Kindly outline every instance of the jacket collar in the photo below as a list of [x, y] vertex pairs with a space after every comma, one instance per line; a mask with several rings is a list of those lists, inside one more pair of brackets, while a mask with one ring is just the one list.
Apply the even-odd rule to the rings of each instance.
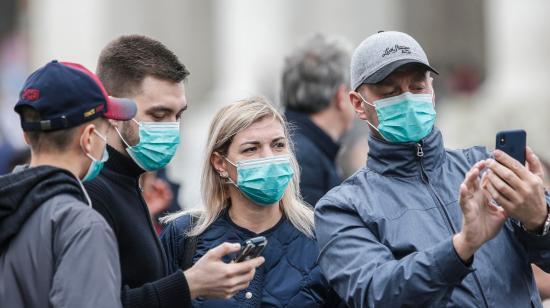
[[126, 156], [119, 152], [111, 146], [107, 145], [107, 149], [109, 154], [109, 158], [105, 164], [105, 168], [117, 173], [134, 178], [139, 178], [139, 176], [145, 172], [145, 171], [136, 164], [130, 157]]
[[[432, 131], [423, 139], [417, 143], [413, 142], [409, 143], [392, 143], [382, 140], [370, 134], [368, 140], [369, 150], [367, 164], [368, 168], [382, 175], [389, 176], [411, 177], [420, 174], [420, 161], [425, 170], [429, 172], [441, 166], [445, 159], [445, 150], [441, 133], [435, 126]], [[419, 156], [419, 147], [423, 153], [423, 156]]]
[[340, 146], [339, 144], [333, 141], [331, 137], [310, 119], [308, 114], [287, 109], [285, 112], [285, 116], [287, 120], [298, 133], [303, 135], [314, 143], [330, 161], [334, 161], [338, 153]]

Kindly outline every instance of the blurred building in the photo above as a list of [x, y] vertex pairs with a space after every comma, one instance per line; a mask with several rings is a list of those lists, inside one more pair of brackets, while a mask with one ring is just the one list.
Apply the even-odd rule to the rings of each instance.
[[[11, 73], [0, 67], [0, 109], [3, 122], [12, 124], [0, 130], [0, 139], [20, 140], [20, 133], [13, 128], [18, 125], [9, 114], [17, 96], [14, 84], [22, 84], [25, 74], [52, 59], [81, 62], [93, 70], [101, 48], [112, 39], [122, 34], [138, 33], [151, 36], [163, 42], [178, 55], [191, 72], [187, 87], [189, 107], [182, 119], [182, 144], [169, 171], [172, 177], [182, 182], [181, 203], [191, 207], [199, 205], [200, 167], [209, 123], [216, 109], [237, 99], [260, 94], [278, 103], [280, 71], [285, 55], [302, 40], [315, 32], [344, 36], [355, 44], [378, 30], [400, 30], [411, 34], [424, 46], [432, 63], [442, 74], [435, 79], [439, 119], [448, 147], [482, 144], [493, 148], [495, 131], [502, 128], [523, 127], [528, 130], [528, 140], [535, 150], [550, 160], [550, 145], [545, 134], [550, 129], [548, 95], [544, 85], [549, 79], [550, 58], [545, 56], [550, 40], [545, 34], [550, 30], [550, 2], [539, 0], [524, 2], [508, 0], [466, 1], [438, 0], [344, 0], [340, 1], [288, 0], [166, 0], [162, 1], [52, 0], [3, 0], [0, 13], [0, 38], [3, 42], [12, 37], [11, 49], [16, 59], [8, 62], [17, 64]], [[359, 126], [350, 140], [359, 140], [363, 130], [366, 139], [365, 126]], [[13, 140], [16, 148], [22, 145]]]

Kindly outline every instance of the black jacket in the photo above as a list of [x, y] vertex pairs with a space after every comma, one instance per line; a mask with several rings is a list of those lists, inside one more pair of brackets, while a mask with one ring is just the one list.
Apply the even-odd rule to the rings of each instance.
[[120, 307], [120, 269], [115, 237], [111, 229], [100, 215], [89, 207], [85, 192], [77, 179], [68, 171], [48, 166], [41, 166], [30, 168], [18, 168], [19, 171], [0, 177], [0, 306], [5, 307]]
[[341, 178], [338, 173], [335, 160], [339, 149], [339, 145], [333, 141], [329, 135], [327, 134], [313, 122], [312, 122], [307, 114], [289, 110], [286, 110], [285, 115], [290, 127], [292, 139], [296, 156], [301, 169], [300, 184], [301, 193], [305, 201], [314, 207], [320, 198], [332, 188], [341, 183]]
[[103, 215], [114, 231], [118, 242], [122, 275], [122, 289], [121, 294], [123, 307], [191, 307], [191, 301], [187, 283], [182, 271], [172, 273], [167, 267], [165, 254], [153, 226], [147, 206], [142, 196], [139, 184], [139, 177], [144, 171], [130, 158], [123, 155], [111, 147], [108, 147], [109, 158], [99, 176], [95, 179], [85, 184], [91, 198], [93, 208]]

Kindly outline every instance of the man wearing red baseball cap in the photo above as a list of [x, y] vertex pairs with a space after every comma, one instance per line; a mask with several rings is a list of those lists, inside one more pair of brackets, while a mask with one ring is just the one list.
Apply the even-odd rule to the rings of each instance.
[[106, 138], [110, 126], [107, 119], [127, 121], [136, 115], [136, 104], [131, 100], [110, 98], [98, 78], [80, 64], [52, 61], [28, 76], [14, 110], [20, 115], [25, 138], [31, 149], [31, 161], [29, 166], [19, 166], [13, 173], [0, 177], [0, 278], [0, 301], [4, 307], [120, 307], [120, 267], [116, 240], [112, 230], [102, 217], [92, 209], [90, 200], [81, 183], [92, 179], [98, 174], [108, 157], [106, 149]]

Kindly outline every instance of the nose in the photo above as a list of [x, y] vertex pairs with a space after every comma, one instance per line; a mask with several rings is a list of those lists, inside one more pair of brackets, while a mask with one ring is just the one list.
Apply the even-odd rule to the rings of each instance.
[[273, 156], [274, 154], [274, 153], [270, 145], [268, 144], [263, 144], [261, 148], [260, 154], [260, 158], [264, 158]]

